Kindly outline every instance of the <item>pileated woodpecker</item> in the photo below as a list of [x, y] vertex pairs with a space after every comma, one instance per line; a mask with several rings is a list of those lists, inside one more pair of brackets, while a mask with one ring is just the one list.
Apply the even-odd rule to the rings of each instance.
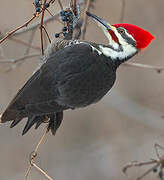
[[40, 67], [27, 82], [11, 102], [5, 111], [1, 116], [1, 122], [4, 123], [8, 121], [12, 121], [11, 127], [13, 127], [19, 123], [23, 118], [27, 117], [28, 119], [22, 134], [24, 134], [36, 123], [36, 128], [47, 119], [49, 123], [48, 127], [54, 135], [60, 124], [63, 118], [63, 111], [69, 109], [81, 108], [97, 102], [111, 89], [116, 79], [116, 71], [120, 64], [128, 60], [139, 52], [140, 50], [145, 49], [154, 38], [152, 34], [145, 30], [135, 25], [127, 24], [119, 24], [111, 25], [95, 15], [88, 12], [86, 14], [98, 22], [110, 43], [106, 45], [83, 41], [75, 40], [61, 40], [56, 43], [52, 43], [47, 50], [43, 59], [44, 63]]

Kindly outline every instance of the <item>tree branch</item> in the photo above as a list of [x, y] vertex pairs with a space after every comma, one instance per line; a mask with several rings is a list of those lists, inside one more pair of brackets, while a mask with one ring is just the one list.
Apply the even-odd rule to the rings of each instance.
[[9, 37], [9, 40], [11, 40], [23, 45], [34, 49], [36, 50], [40, 50], [40, 47], [32, 45], [31, 44], [26, 42], [19, 39], [13, 38], [14, 37]]
[[10, 32], [6, 33], [8, 34], [0, 40], [0, 44], [13, 34], [17, 31], [23, 28], [28, 26], [28, 24], [36, 18], [35, 14], [32, 18], [22, 25], [18, 27], [14, 30]]
[[141, 64], [137, 63], [125, 62], [127, 63], [121, 64], [124, 66], [138, 68], [142, 68], [147, 69], [154, 70], [158, 73], [161, 73], [164, 69], [164, 67], [160, 66], [154, 66], [145, 64]]
[[[39, 171], [47, 177], [46, 175], [48, 174], [42, 172], [44, 171], [39, 168], [39, 170], [37, 165], [36, 167], [36, 165], [34, 162], [35, 159], [37, 155], [37, 153], [41, 144], [42, 144], [48, 132], [48, 128], [46, 126], [46, 129], [43, 135], [40, 140], [35, 149], [32, 153], [31, 157], [30, 158], [30, 163], [29, 167], [26, 172], [25, 177], [24, 179], [27, 180], [27, 178], [29, 174], [32, 167], [33, 166], [35, 166], [35, 168], [37, 168]], [[51, 178], [50, 180], [52, 180]]]
[[36, 57], [40, 56], [40, 54], [33, 54], [29, 55], [25, 55], [17, 59], [10, 59], [0, 60], [0, 63], [4, 63], [2, 64], [7, 63], [17, 63], [21, 61], [25, 60], [29, 58]]
[[83, 20], [83, 24], [81, 29], [82, 35], [81, 33], [82, 39], [83, 41], [85, 38], [86, 31], [87, 27], [87, 23], [88, 17], [86, 14], [87, 11], [89, 11], [91, 4], [91, 0], [87, 0], [86, 6], [84, 11]]

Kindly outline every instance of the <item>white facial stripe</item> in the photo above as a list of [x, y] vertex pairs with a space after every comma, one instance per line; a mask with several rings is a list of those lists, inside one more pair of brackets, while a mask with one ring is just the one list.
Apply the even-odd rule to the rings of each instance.
[[125, 28], [125, 33], [127, 36], [135, 41], [135, 40], [132, 35], [128, 33], [126, 29]]
[[131, 45], [127, 44], [126, 46], [122, 46], [123, 50], [124, 51], [119, 51], [119, 52], [112, 49], [108, 47], [104, 47], [100, 45], [99, 47], [101, 51], [105, 56], [110, 57], [112, 58], [110, 59], [117, 59], [117, 58], [121, 60], [127, 58], [127, 57], [132, 55], [136, 53], [137, 52], [136, 48]]
[[116, 28], [114, 31], [114, 32], [118, 39], [120, 44], [123, 45], [127, 45], [128, 44], [117, 30]]
[[69, 45], [75, 44], [79, 44], [83, 43], [89, 45], [92, 49], [93, 51], [97, 51], [99, 55], [103, 54], [108, 57], [111, 57], [113, 59], [117, 59], [117, 58], [121, 60], [127, 58], [125, 57], [131, 56], [131, 55], [136, 53], [136, 48], [124, 41], [124, 40], [120, 34], [116, 31], [117, 34], [116, 34], [119, 39], [121, 39], [121, 41], [124, 45], [122, 47], [123, 50], [121, 51], [116, 51], [119, 47], [119, 45], [114, 41], [112, 39], [109, 33], [106, 29], [103, 28], [105, 34], [108, 38], [110, 42], [109, 43], [114, 49], [107, 47], [99, 46], [100, 50], [99, 50], [90, 44], [85, 42], [81, 42], [77, 40], [75, 40]]
[[103, 31], [105, 35], [108, 39], [109, 40], [109, 44], [115, 49], [118, 49], [119, 46], [118, 43], [115, 42], [112, 38], [108, 31], [104, 26], [105, 25], [103, 25], [99, 22], [95, 20], [97, 23], [100, 28], [101, 26], [101, 28]]
[[[119, 44], [114, 41], [111, 36], [109, 32], [101, 25], [100, 25], [102, 28], [104, 32], [104, 33], [108, 39], [109, 41], [109, 45], [113, 47], [113, 49], [109, 47], [104, 47], [100, 45], [99, 47], [101, 52], [105, 55], [105, 56], [110, 57], [113, 59], [117, 59], [117, 58], [121, 60], [127, 58], [127, 57], [132, 55], [136, 53], [137, 52], [136, 48], [126, 42], [119, 32], [118, 33], [117, 29], [113, 29], [113, 30], [119, 41], [119, 42], [122, 46], [122, 51], [115, 51], [119, 49]], [[127, 36], [135, 41], [133, 37], [126, 31], [126, 30], [125, 28], [125, 32]]]

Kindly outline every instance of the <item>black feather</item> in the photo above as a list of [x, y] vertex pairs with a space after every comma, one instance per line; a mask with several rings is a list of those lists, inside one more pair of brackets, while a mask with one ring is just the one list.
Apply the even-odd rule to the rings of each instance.
[[37, 120], [36, 116], [34, 115], [30, 116], [29, 116], [26, 124], [22, 133], [23, 136], [33, 125], [34, 125]]
[[12, 128], [18, 124], [20, 122], [22, 118], [18, 118], [20, 119], [13, 120], [13, 121], [10, 126], [10, 128]]
[[59, 127], [63, 119], [63, 112], [58, 112], [53, 114], [52, 114], [49, 116], [50, 120], [48, 127], [48, 130], [49, 128], [54, 136], [56, 132], [56, 131]]
[[35, 129], [39, 129], [37, 128], [45, 121], [46, 117], [47, 116], [40, 116], [39, 115], [38, 120], [36, 123]]
[[112, 87], [115, 81], [116, 77], [116, 68], [115, 64], [111, 59], [99, 54], [95, 49], [93, 52], [91, 45], [96, 48], [93, 44], [81, 43], [76, 45], [71, 45], [56, 52], [47, 57], [47, 61], [42, 65], [40, 69], [36, 72], [32, 76], [18, 93], [8, 106], [7, 110], [3, 113], [2, 118], [2, 122], [13, 120], [11, 127], [14, 127], [22, 118], [28, 117], [28, 120], [22, 134], [24, 134], [36, 123], [35, 130], [45, 121], [47, 115], [49, 119], [49, 128], [54, 135], [61, 124], [63, 117], [63, 111], [67, 109], [71, 109], [88, 106], [89, 105], [98, 102]]

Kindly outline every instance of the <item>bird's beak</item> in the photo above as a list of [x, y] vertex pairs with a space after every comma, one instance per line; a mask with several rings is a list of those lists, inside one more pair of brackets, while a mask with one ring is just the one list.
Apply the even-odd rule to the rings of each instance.
[[109, 31], [110, 30], [114, 31], [116, 28], [108, 23], [106, 21], [99, 17], [95, 15], [90, 13], [91, 12], [86, 12], [86, 14], [94, 19], [94, 20], [98, 22], [102, 25]]

